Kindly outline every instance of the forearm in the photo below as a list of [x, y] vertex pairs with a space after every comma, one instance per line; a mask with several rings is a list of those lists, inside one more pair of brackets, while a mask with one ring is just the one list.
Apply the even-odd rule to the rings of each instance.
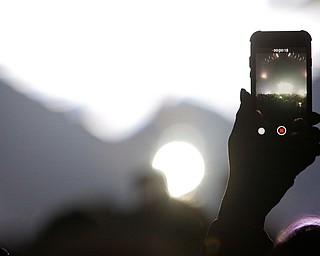
[[[226, 192], [223, 199], [217, 220], [211, 225], [201, 255], [232, 256], [261, 256], [267, 253], [273, 246], [272, 242], [264, 231], [264, 224], [265, 218], [272, 208], [277, 205], [286, 192], [294, 183], [295, 177], [315, 160], [316, 156], [320, 154], [319, 142], [320, 138], [319, 129], [314, 130], [298, 130], [288, 135], [284, 138], [261, 136], [256, 133], [257, 120], [264, 122], [263, 116], [256, 109], [254, 97], [242, 89], [240, 95], [241, 103], [228, 143], [229, 153], [230, 175]], [[319, 114], [313, 124], [319, 123], [320, 118]]]
[[261, 256], [266, 254], [273, 246], [272, 242], [264, 231], [264, 223], [266, 215], [268, 212], [266, 208], [260, 206], [264, 203], [256, 201], [256, 195], [254, 195], [249, 191], [248, 187], [238, 186], [230, 180], [219, 211], [218, 219], [213, 222], [210, 227], [202, 249], [202, 256], [212, 255], [219, 256], [248, 256]]

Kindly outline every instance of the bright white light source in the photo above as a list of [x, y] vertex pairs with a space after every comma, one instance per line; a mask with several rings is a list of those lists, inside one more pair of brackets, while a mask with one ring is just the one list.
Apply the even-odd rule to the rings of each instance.
[[192, 145], [188, 143], [179, 141], [174, 141], [163, 146], [158, 150], [153, 160], [152, 167], [163, 172], [167, 178], [168, 190], [171, 196], [175, 197], [179, 197], [195, 189], [201, 182], [204, 176], [205, 170], [205, 166], [204, 161], [200, 152]]
[[278, 93], [281, 94], [289, 94], [293, 93], [294, 86], [292, 84], [285, 82], [280, 82], [278, 85]]
[[298, 92], [299, 95], [302, 96], [306, 96], [306, 89], [300, 89]]
[[267, 73], [265, 72], [264, 71], [261, 75], [262, 80], [263, 79], [267, 79]]

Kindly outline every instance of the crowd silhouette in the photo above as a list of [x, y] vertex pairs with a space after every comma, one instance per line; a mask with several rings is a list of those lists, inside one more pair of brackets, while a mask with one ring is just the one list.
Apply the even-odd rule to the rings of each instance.
[[[258, 135], [256, 125], [258, 113], [255, 109], [254, 101], [251, 95], [242, 88], [241, 93], [241, 104], [228, 142], [230, 171], [228, 182], [217, 219], [210, 224], [201, 209], [171, 198], [167, 190], [165, 177], [159, 172], [149, 169], [134, 181], [141, 200], [138, 208], [130, 212], [121, 211], [107, 205], [74, 208], [57, 215], [39, 234], [37, 238], [22, 249], [21, 255], [32, 256], [49, 256], [53, 255], [70, 256], [100, 255], [135, 256], [151, 255], [182, 256], [194, 255], [237, 256], [275, 256], [320, 255], [320, 218], [316, 216], [305, 216], [284, 230], [277, 241], [272, 241], [264, 230], [265, 217], [279, 202], [289, 188], [293, 186], [296, 176], [312, 164], [320, 152], [320, 131], [314, 126], [310, 127], [306, 124], [279, 141], [273, 137]], [[320, 115], [313, 112], [311, 124], [316, 125], [320, 120]], [[10, 255], [5, 249], [0, 249], [0, 255]]]
[[165, 177], [160, 173], [154, 170], [148, 170], [134, 181], [141, 197], [139, 208], [129, 212], [117, 211], [109, 206], [99, 205], [95, 207], [74, 209], [62, 213], [49, 223], [45, 229], [40, 233], [38, 239], [28, 246], [24, 253], [31, 256], [66, 255], [70, 256], [93, 255], [115, 255], [119, 256], [130, 255], [142, 256], [147, 255], [170, 255], [175, 256], [198, 255], [200, 247], [205, 236], [208, 224], [207, 218], [200, 209], [180, 201], [170, 198], [167, 191]]

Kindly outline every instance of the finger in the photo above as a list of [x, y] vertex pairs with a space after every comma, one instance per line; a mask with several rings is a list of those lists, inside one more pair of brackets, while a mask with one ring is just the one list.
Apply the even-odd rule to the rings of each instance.
[[312, 127], [312, 137], [313, 141], [319, 143], [320, 141], [320, 132], [319, 128], [315, 127]]
[[242, 88], [240, 94], [241, 105], [240, 108], [246, 109], [248, 111], [254, 109], [253, 106], [254, 108], [254, 100], [251, 94], [246, 91], [246, 90]]
[[315, 146], [315, 155], [318, 156], [320, 155], [320, 145], [318, 144], [316, 145]]
[[316, 125], [316, 124], [320, 123], [320, 114], [316, 113], [317, 112], [312, 112], [311, 115], [311, 123], [312, 125]]
[[301, 118], [296, 118], [293, 123], [293, 128], [294, 132], [302, 133], [306, 131], [306, 127], [305, 120]]
[[256, 113], [254, 105], [254, 101], [252, 97], [245, 89], [241, 89], [240, 97], [241, 103], [241, 104], [236, 116], [235, 127], [239, 127], [239, 129], [243, 129], [247, 130], [252, 124], [254, 122]]

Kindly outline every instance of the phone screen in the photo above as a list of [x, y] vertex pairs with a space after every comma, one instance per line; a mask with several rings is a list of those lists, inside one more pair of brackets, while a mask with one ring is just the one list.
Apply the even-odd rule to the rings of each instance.
[[302, 47], [275, 48], [271, 47], [265, 48], [256, 48], [256, 54], [255, 58], [256, 70], [255, 74], [256, 86], [255, 92], [256, 100], [256, 107], [261, 114], [266, 125], [258, 127], [258, 133], [263, 136], [266, 133], [283, 136], [293, 131], [294, 125], [298, 122], [303, 122], [307, 117], [307, 78], [308, 74], [307, 69], [308, 62], [307, 49]]

